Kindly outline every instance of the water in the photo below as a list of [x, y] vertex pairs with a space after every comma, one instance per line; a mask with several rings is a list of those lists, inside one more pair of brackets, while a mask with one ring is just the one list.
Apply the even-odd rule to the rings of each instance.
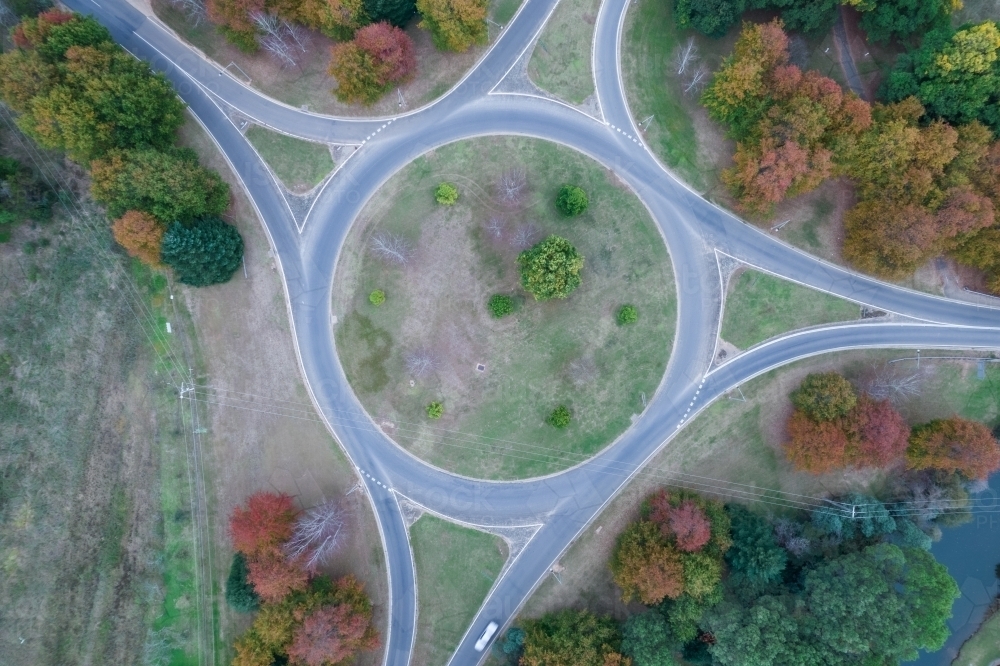
[[1000, 559], [1000, 472], [990, 478], [989, 489], [975, 496], [975, 507], [972, 522], [955, 528], [945, 529], [941, 540], [933, 545], [931, 551], [940, 563], [945, 565], [960, 587], [962, 595], [953, 605], [953, 616], [948, 623], [952, 633], [942, 650], [930, 654], [922, 653], [918, 660], [907, 663], [917, 666], [946, 666], [954, 660], [961, 646], [978, 628], [990, 603], [1000, 591], [995, 571]]

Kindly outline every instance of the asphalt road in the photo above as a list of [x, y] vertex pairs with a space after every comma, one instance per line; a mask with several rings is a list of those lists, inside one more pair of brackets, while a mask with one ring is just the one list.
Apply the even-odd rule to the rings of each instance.
[[[271, 100], [243, 85], [121, 0], [66, 0], [70, 8], [96, 16], [125, 48], [166, 74], [227, 157], [259, 211], [280, 265], [298, 357], [315, 405], [360, 472], [378, 518], [388, 564], [391, 609], [385, 663], [394, 666], [408, 665], [415, 634], [416, 610], [412, 556], [397, 498], [403, 496], [452, 519], [480, 525], [542, 525], [486, 599], [450, 663], [475, 665], [484, 657], [471, 647], [489, 620], [505, 625], [567, 547], [636, 471], [706, 405], [756, 375], [799, 358], [850, 348], [1000, 349], [1000, 310], [931, 296], [883, 283], [813, 258], [715, 207], [674, 179], [644, 147], [623, 95], [618, 57], [620, 36], [627, 0], [605, 0], [598, 17], [593, 58], [596, 87], [603, 118], [595, 119], [559, 103], [520, 95], [489, 94], [527, 48], [555, 5], [555, 0], [528, 0], [479, 64], [447, 96], [415, 112], [384, 119], [339, 119], [305, 112]], [[413, 159], [436, 146], [486, 134], [518, 134], [560, 142], [589, 155], [611, 169], [639, 195], [658, 224], [670, 251], [678, 288], [678, 325], [671, 357], [662, 385], [635, 424], [610, 447], [587, 461], [567, 458], [568, 471], [535, 480], [499, 483], [456, 476], [422, 462], [389, 440], [365, 413], [347, 383], [334, 349], [330, 293], [336, 261], [349, 227], [378, 186]], [[721, 316], [722, 288], [714, 251], [722, 252], [773, 274], [898, 315], [891, 324], [876, 320], [810, 330], [769, 341], [713, 369], [714, 344]], [[301, 230], [259, 157], [229, 118], [232, 110], [274, 129], [307, 139], [362, 145], [322, 191]], [[511, 446], [505, 455], [532, 457], [536, 452], [527, 444]]]

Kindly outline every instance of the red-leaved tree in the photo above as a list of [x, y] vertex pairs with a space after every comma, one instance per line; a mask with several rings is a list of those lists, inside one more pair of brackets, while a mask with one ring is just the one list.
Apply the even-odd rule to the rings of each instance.
[[610, 565], [614, 580], [622, 590], [624, 601], [637, 597], [643, 604], [654, 605], [666, 598], [676, 599], [684, 590], [684, 568], [679, 554], [662, 536], [658, 526], [648, 521], [640, 521], [630, 525], [619, 537]]
[[796, 409], [786, 425], [788, 438], [784, 446], [786, 457], [798, 469], [815, 473], [823, 473], [843, 467], [845, 463], [845, 453], [848, 443], [846, 435], [838, 422], [832, 421], [813, 421], [803, 411]]
[[281, 546], [291, 538], [293, 523], [297, 513], [291, 497], [285, 493], [259, 492], [249, 496], [245, 506], [235, 507], [230, 517], [229, 532], [235, 549], [251, 558], [259, 554], [269, 552], [280, 552]]
[[295, 563], [289, 562], [282, 552], [268, 551], [263, 551], [249, 558], [247, 563], [248, 571], [247, 577], [259, 597], [265, 602], [274, 603], [279, 602], [292, 592], [306, 589], [308, 582], [308, 573]]
[[372, 104], [392, 86], [408, 79], [416, 68], [416, 62], [412, 41], [402, 30], [384, 21], [359, 29], [352, 41], [333, 46], [329, 72], [339, 82], [335, 94], [342, 101]]
[[981, 423], [954, 416], [947, 419], [939, 419], [914, 429], [909, 441], [907, 460], [910, 467], [916, 469], [935, 469], [958, 472], [970, 479], [984, 479], [1000, 467], [1000, 445], [986, 426]]
[[346, 660], [360, 649], [370, 649], [377, 645], [377, 637], [373, 643], [370, 629], [370, 617], [358, 612], [347, 603], [333, 606], [325, 606], [306, 617], [302, 624], [295, 632], [293, 641], [287, 651], [292, 664], [302, 664], [306, 666], [320, 666], [339, 663]]
[[711, 536], [711, 526], [703, 511], [693, 502], [689, 500], [683, 502], [678, 506], [670, 509], [666, 524], [660, 528], [665, 532], [669, 532], [674, 538], [678, 549], [685, 552], [694, 552], [699, 550], [707, 544]]
[[849, 439], [847, 454], [847, 462], [860, 467], [883, 467], [898, 459], [905, 453], [910, 433], [910, 428], [900, 413], [896, 411], [888, 400], [877, 401], [866, 395], [860, 395], [856, 405], [845, 419], [843, 427]]

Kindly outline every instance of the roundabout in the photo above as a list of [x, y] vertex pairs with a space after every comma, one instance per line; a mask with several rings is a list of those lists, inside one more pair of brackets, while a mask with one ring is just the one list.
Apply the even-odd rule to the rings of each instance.
[[[623, 95], [618, 58], [621, 27], [629, 2], [606, 0], [597, 18], [593, 56], [601, 121], [553, 101], [521, 95], [489, 94], [529, 47], [555, 5], [555, 0], [527, 1], [477, 67], [444, 98], [411, 114], [375, 120], [338, 119], [311, 114], [276, 103], [231, 78], [122, 0], [69, 0], [69, 7], [95, 15], [124, 47], [169, 77], [190, 109], [211, 134], [250, 194], [268, 233], [284, 283], [293, 336], [305, 381], [318, 412], [357, 468], [378, 519], [386, 555], [390, 593], [384, 664], [403, 666], [411, 660], [416, 622], [416, 585], [411, 551], [399, 502], [405, 498], [450, 519], [476, 525], [532, 526], [536, 531], [491, 590], [449, 663], [479, 664], [487, 653], [474, 650], [475, 641], [492, 621], [502, 631], [573, 540], [637, 471], [705, 406], [752, 377], [800, 358], [853, 347], [1000, 349], [1000, 310], [909, 291], [824, 262], [787, 246], [716, 207], [673, 178], [645, 148]], [[563, 144], [597, 161], [640, 198], [665, 239], [676, 280], [676, 327], [670, 361], [659, 389], [616, 443], [564, 471], [513, 483], [474, 479], [426, 463], [391, 440], [367, 412], [348, 382], [331, 333], [345, 313], [334, 311], [336, 259], [369, 201], [397, 173], [420, 156], [460, 140], [488, 135], [518, 135]], [[791, 333], [755, 346], [719, 367], [712, 364], [722, 305], [717, 251], [786, 279], [898, 315], [894, 321], [841, 324]], [[308, 140], [361, 145], [321, 192], [304, 224], [297, 224], [279, 189], [228, 113], [236, 109], [258, 123]], [[509, 446], [508, 455], [525, 455], [529, 442]], [[385, 308], [392, 300], [392, 289], [386, 288]], [[646, 309], [637, 302], [640, 320]]]
[[[400, 445], [431, 464], [470, 477], [496, 479], [525, 478], [551, 473], [585, 460], [621, 434], [654, 395], [665, 370], [676, 323], [672, 270], [661, 235], [641, 203], [613, 176], [592, 161], [563, 146], [515, 137], [489, 137], [449, 144], [422, 156], [401, 170], [374, 195], [347, 236], [335, 273], [333, 303], [337, 349], [348, 379], [369, 416]], [[565, 298], [537, 300], [519, 282], [518, 256], [553, 235], [568, 239], [583, 258], [580, 285]], [[588, 210], [570, 218], [555, 206], [561, 185], [577, 183], [589, 196]], [[461, 194], [453, 205], [437, 204], [433, 195], [436, 185], [451, 180]], [[619, 323], [617, 314], [626, 303], [638, 304], [642, 312], [633, 323]], [[561, 405], [572, 415], [565, 427], [551, 426], [549, 416]], [[510, 306], [497, 317], [488, 306], [495, 295]], [[440, 417], [429, 418], [426, 409], [434, 401], [444, 406]], [[376, 305], [370, 296], [377, 290], [386, 297]]]

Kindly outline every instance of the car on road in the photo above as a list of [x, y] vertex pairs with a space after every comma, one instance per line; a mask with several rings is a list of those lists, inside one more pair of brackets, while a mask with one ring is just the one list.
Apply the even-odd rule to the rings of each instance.
[[491, 621], [487, 626], [480, 637], [474, 645], [476, 652], [482, 652], [496, 632], [498, 628], [497, 622]]

